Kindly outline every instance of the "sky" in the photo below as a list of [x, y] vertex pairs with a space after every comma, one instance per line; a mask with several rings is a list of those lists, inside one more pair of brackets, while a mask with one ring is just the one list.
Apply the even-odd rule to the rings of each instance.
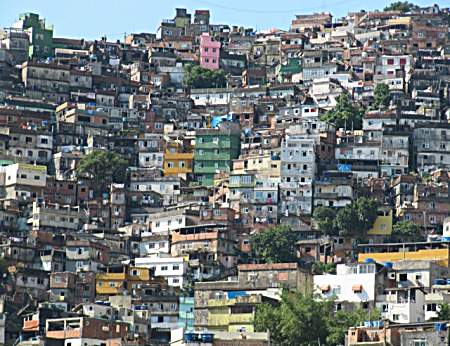
[[[211, 23], [216, 24], [225, 24], [251, 27], [258, 30], [271, 28], [288, 29], [291, 21], [296, 14], [301, 14], [325, 11], [331, 12], [334, 16], [343, 16], [349, 11], [381, 9], [386, 5], [390, 4], [392, 0], [308, 0], [300, 0], [296, 1], [288, 0], [184, 0], [140, 0], [0, 0], [0, 26], [8, 27], [17, 20], [19, 14], [26, 12], [35, 12], [46, 18], [47, 23], [54, 25], [54, 36], [59, 37], [97, 39], [104, 35], [110, 40], [123, 38], [125, 33], [148, 32], [156, 32], [161, 19], [173, 19], [177, 7], [186, 8], [192, 13], [197, 9], [209, 9], [211, 13]], [[422, 6], [438, 3], [442, 7], [450, 7], [450, 0], [433, 1], [419, 0], [413, 2]]]

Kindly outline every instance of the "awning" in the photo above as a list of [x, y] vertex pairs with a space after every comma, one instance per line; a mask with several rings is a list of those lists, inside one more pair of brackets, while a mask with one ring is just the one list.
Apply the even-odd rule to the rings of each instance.
[[363, 287], [361, 286], [363, 285], [357, 284], [353, 285], [352, 288], [353, 292], [362, 292]]
[[326, 292], [330, 291], [330, 285], [321, 285], [320, 288], [322, 292]]

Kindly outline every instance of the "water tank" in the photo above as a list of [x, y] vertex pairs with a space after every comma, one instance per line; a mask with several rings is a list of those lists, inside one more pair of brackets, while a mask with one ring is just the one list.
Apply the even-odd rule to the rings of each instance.
[[391, 262], [385, 262], [384, 265], [384, 267], [388, 269], [392, 269], [393, 267], [393, 263]]
[[364, 262], [365, 263], [375, 263], [375, 260], [371, 258], [366, 258]]
[[194, 333], [186, 333], [185, 332], [184, 337], [185, 342], [190, 342], [194, 341], [196, 334]]
[[447, 324], [445, 323], [435, 323], [434, 326], [436, 331], [443, 331], [447, 330]]
[[372, 324], [373, 327], [378, 328], [383, 327], [384, 324], [383, 321], [373, 321]]
[[446, 279], [435, 279], [433, 282], [434, 285], [446, 285], [447, 281]]
[[214, 334], [209, 333], [205, 333], [201, 335], [201, 341], [205, 343], [212, 343], [214, 338]]

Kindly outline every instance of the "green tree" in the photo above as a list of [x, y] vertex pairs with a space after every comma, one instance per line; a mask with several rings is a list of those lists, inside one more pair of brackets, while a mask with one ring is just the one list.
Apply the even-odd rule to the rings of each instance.
[[257, 233], [253, 234], [250, 239], [250, 244], [253, 252], [259, 260], [269, 263], [277, 263], [294, 262], [297, 260], [296, 255], [296, 243], [298, 239], [297, 233], [285, 226], [277, 226], [275, 227], [269, 228]]
[[332, 263], [328, 263], [326, 264], [322, 262], [313, 262], [311, 267], [311, 271], [313, 275], [321, 275], [325, 273], [334, 274], [336, 274], [336, 264]]
[[362, 322], [369, 319], [369, 313], [372, 320], [379, 319], [379, 314], [374, 310], [370, 311], [359, 309], [349, 312], [342, 311], [334, 312], [335, 303], [333, 299], [325, 300], [317, 298], [310, 294], [306, 295], [296, 292], [283, 292], [281, 300], [278, 306], [263, 304], [257, 307], [255, 319], [255, 327], [257, 331], [270, 331], [271, 339], [275, 345], [284, 346], [298, 345], [303, 346], [320, 344], [329, 345], [339, 345], [344, 343], [346, 333], [349, 327], [356, 326]]
[[336, 226], [335, 220], [336, 216], [336, 209], [331, 207], [318, 206], [314, 211], [313, 215], [313, 219], [317, 226], [317, 228], [322, 234], [330, 236], [338, 236], [338, 230]]
[[399, 11], [403, 13], [409, 12], [410, 11], [417, 7], [416, 5], [407, 1], [396, 1], [398, 2], [394, 2], [384, 8], [384, 11]]
[[439, 305], [439, 311], [437, 312], [437, 316], [436, 320], [443, 321], [445, 320], [446, 321], [450, 320], [450, 305], [446, 303]]
[[352, 205], [348, 205], [338, 210], [336, 216], [335, 223], [337, 228], [340, 232], [340, 234], [346, 236], [350, 236], [359, 234], [360, 229], [360, 225], [358, 215], [356, 209]]
[[365, 235], [368, 230], [372, 227], [377, 217], [378, 211], [378, 203], [374, 198], [360, 197], [337, 212], [335, 220], [336, 227], [340, 232], [340, 234], [347, 236], [357, 236], [361, 237]]
[[377, 309], [367, 310], [360, 308], [353, 311], [343, 311], [341, 310], [336, 312], [333, 317], [329, 318], [327, 323], [328, 329], [329, 334], [326, 340], [326, 345], [343, 345], [345, 342], [345, 337], [350, 327], [357, 326], [366, 321], [370, 320], [372, 321], [381, 319], [381, 314]]
[[340, 94], [337, 98], [337, 102], [335, 108], [327, 112], [321, 116], [321, 120], [331, 123], [333, 123], [339, 128], [347, 127], [348, 128], [361, 129], [363, 112], [359, 107], [354, 105], [349, 94], [344, 92]]
[[374, 99], [373, 108], [377, 109], [381, 108], [384, 108], [388, 106], [391, 98], [390, 95], [389, 87], [385, 84], [384, 83], [380, 83], [376, 85], [374, 92]]
[[226, 87], [227, 81], [225, 73], [222, 69], [216, 70], [205, 69], [198, 65], [190, 64], [184, 65], [184, 76], [183, 80], [184, 84], [187, 88], [217, 88]]
[[328, 335], [326, 323], [326, 319], [332, 310], [332, 301], [317, 300], [311, 295], [304, 295], [300, 293], [285, 293], [283, 295], [279, 306], [275, 307], [264, 305], [257, 307], [255, 319], [255, 326], [257, 331], [270, 331], [271, 339], [275, 345], [284, 346], [298, 345], [303, 346], [320, 343], [324, 344]]
[[394, 224], [391, 239], [396, 242], [414, 241], [422, 241], [426, 239], [422, 231], [422, 227], [414, 222], [408, 221], [401, 221]]
[[82, 158], [76, 171], [78, 177], [86, 177], [92, 179], [96, 193], [104, 193], [111, 183], [123, 183], [126, 179], [126, 170], [128, 166], [128, 161], [120, 155], [110, 151], [102, 150], [95, 150]]
[[361, 197], [355, 200], [351, 205], [355, 208], [360, 222], [360, 226], [362, 231], [368, 231], [373, 225], [378, 215], [378, 211], [379, 203], [375, 199], [366, 197]]

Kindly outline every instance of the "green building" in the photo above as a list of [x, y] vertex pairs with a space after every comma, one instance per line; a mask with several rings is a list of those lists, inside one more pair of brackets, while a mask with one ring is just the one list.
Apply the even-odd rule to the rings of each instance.
[[276, 72], [277, 78], [280, 83], [284, 83], [291, 80], [293, 74], [296, 74], [302, 72], [302, 69], [301, 60], [297, 58], [289, 58], [286, 64], [279, 64], [276, 69]]
[[230, 123], [221, 123], [217, 129], [201, 129], [196, 132], [196, 141], [194, 155], [194, 172], [197, 182], [204, 186], [212, 186], [214, 182], [214, 175], [218, 173], [230, 172], [232, 168], [232, 160], [238, 158], [240, 153], [240, 129], [238, 124]]
[[179, 307], [178, 326], [183, 328], [187, 331], [194, 331], [194, 308], [195, 304], [194, 297], [184, 296], [180, 296], [179, 301]]
[[39, 17], [39, 15], [35, 13], [26, 13], [20, 15], [19, 19], [13, 26], [20, 29], [27, 31], [30, 37], [29, 54], [29, 58], [45, 58], [54, 56], [53, 37], [53, 26], [45, 24], [45, 19]]

